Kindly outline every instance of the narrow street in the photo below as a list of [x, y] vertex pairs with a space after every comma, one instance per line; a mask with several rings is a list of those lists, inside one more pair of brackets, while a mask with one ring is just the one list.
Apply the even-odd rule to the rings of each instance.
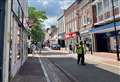
[[[108, 65], [104, 63], [100, 63], [100, 62], [102, 58], [99, 58], [95, 56], [89, 57], [89, 55], [86, 55], [86, 61], [87, 65], [85, 66], [80, 65], [76, 64], [76, 54], [68, 54], [62, 51], [51, 50], [49, 49], [45, 49], [44, 51], [43, 49], [41, 54], [37, 54], [33, 56], [31, 55], [29, 55], [29, 57], [25, 64], [22, 67], [18, 73], [15, 78], [12, 82], [119, 82], [120, 78], [120, 63], [119, 62], [115, 62], [117, 63], [113, 65]], [[107, 60], [109, 60], [108, 58]], [[119, 66], [117, 66], [118, 64]]]
[[0, 0], [0, 82], [120, 82], [120, 0]]

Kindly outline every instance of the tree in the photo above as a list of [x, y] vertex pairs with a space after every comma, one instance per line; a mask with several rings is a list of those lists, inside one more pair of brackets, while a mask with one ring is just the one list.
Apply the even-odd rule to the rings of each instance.
[[31, 36], [33, 42], [39, 42], [43, 39], [45, 35], [42, 27], [43, 26], [42, 23], [43, 23], [46, 18], [47, 20], [47, 18], [44, 11], [35, 10], [37, 9], [33, 7], [29, 7], [28, 9], [28, 13], [29, 17], [27, 18], [29, 18], [29, 22], [31, 29], [29, 32]]

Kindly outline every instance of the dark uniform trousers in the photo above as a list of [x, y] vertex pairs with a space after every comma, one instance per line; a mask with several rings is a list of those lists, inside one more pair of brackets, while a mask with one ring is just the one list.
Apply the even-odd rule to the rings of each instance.
[[78, 65], [81, 60], [81, 64], [84, 64], [84, 60], [85, 60], [84, 54], [78, 54], [78, 58], [77, 63]]

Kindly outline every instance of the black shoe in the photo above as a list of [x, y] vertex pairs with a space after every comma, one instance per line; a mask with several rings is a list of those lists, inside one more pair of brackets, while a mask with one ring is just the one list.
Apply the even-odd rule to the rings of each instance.
[[86, 66], [85, 62], [84, 64], [80, 64], [84, 66], [85, 64]]

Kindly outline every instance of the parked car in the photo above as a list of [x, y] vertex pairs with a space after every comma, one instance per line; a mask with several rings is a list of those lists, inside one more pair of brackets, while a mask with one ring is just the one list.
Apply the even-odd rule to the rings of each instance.
[[51, 47], [51, 49], [56, 50], [60, 50], [60, 45], [58, 44], [52, 44]]

